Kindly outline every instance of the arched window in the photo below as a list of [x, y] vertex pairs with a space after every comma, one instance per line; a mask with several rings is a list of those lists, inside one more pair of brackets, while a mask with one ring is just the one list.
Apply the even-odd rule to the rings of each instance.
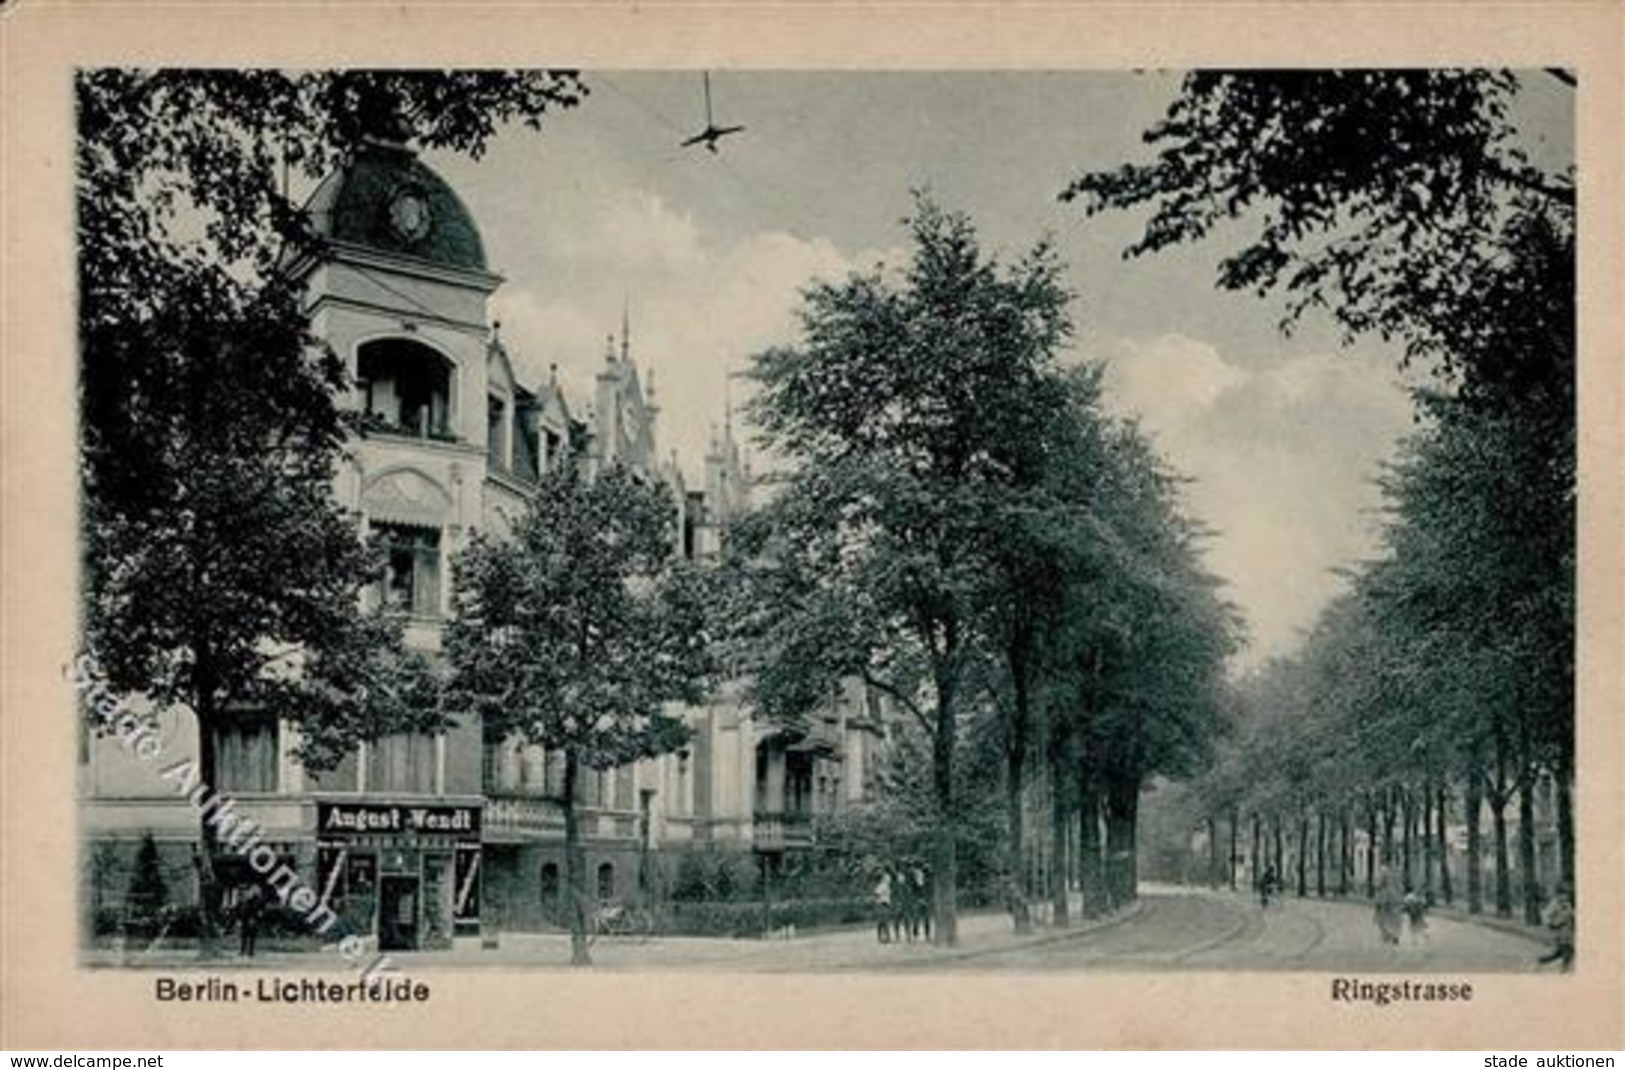
[[597, 895], [600, 900], [606, 900], [614, 898], [615, 892], [615, 875], [613, 863], [604, 862], [597, 868]]
[[361, 391], [368, 429], [421, 438], [452, 439], [452, 365], [444, 356], [429, 347], [407, 339], [383, 339], [363, 344], [358, 353], [357, 383]]

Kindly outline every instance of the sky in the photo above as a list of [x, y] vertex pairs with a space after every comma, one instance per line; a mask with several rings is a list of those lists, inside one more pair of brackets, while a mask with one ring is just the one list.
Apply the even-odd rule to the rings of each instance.
[[[480, 227], [489, 263], [506, 278], [491, 306], [522, 379], [535, 384], [556, 364], [568, 390], [586, 400], [609, 334], [618, 334], [627, 311], [633, 358], [657, 383], [661, 449], [675, 449], [689, 476], [696, 476], [711, 432], [744, 387], [728, 377], [764, 347], [797, 342], [801, 287], [907, 258], [902, 221], [918, 188], [974, 220], [985, 248], [1011, 260], [1045, 237], [1054, 240], [1074, 293], [1074, 359], [1105, 359], [1109, 405], [1140, 419], [1172, 466], [1185, 475], [1188, 510], [1213, 530], [1206, 557], [1247, 619], [1250, 641], [1242, 665], [1290, 652], [1343, 583], [1332, 571], [1376, 551], [1378, 498], [1371, 479], [1412, 423], [1394, 352], [1374, 344], [1342, 348], [1327, 323], [1310, 322], [1287, 339], [1278, 330], [1279, 302], [1215, 288], [1215, 264], [1234, 246], [1221, 237], [1129, 261], [1120, 256], [1144, 220], [1133, 212], [1089, 218], [1056, 195], [1081, 172], [1147, 158], [1140, 137], [1178, 92], [1177, 75], [1127, 72], [915, 73], [715, 72], [711, 81], [716, 122], [746, 126], [713, 154], [678, 144], [705, 124], [699, 72], [588, 72], [588, 100], [532, 131], [507, 131], [479, 161], [432, 153], [426, 158], [462, 196]], [[1567, 95], [1532, 81], [1517, 112], [1532, 153], [1562, 159], [1572, 144]]]

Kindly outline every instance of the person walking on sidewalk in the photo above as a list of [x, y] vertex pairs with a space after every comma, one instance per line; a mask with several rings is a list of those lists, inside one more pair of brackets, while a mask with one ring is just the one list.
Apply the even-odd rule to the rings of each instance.
[[1406, 893], [1403, 900], [1403, 908], [1410, 945], [1414, 947], [1426, 947], [1428, 927], [1427, 916], [1427, 903], [1425, 897], [1413, 889]]
[[1392, 870], [1385, 870], [1381, 877], [1375, 900], [1375, 919], [1382, 941], [1390, 946], [1399, 944], [1403, 922], [1402, 897], [1397, 877]]
[[884, 944], [891, 942], [893, 890], [891, 872], [883, 867], [871, 893], [877, 920], [877, 936], [879, 943]]
[[1564, 972], [1571, 969], [1575, 952], [1575, 914], [1568, 882], [1560, 882], [1551, 900], [1542, 911], [1542, 922], [1552, 934], [1554, 945], [1551, 951], [1536, 961], [1541, 964], [1557, 961]]

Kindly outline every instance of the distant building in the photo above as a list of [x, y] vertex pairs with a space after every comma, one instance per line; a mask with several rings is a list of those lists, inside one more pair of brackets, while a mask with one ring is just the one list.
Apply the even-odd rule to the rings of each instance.
[[[404, 146], [371, 141], [317, 188], [308, 206], [330, 255], [288, 265], [307, 288], [313, 330], [349, 363], [364, 429], [336, 480], [335, 494], [387, 548], [387, 566], [371, 596], [406, 612], [410, 644], [436, 655], [451, 596], [450, 560], [476, 530], [507, 534], [543, 472], [584, 444], [590, 470], [615, 462], [671, 485], [680, 512], [676, 550], [693, 559], [714, 559], [728, 525], [750, 506], [750, 482], [728, 420], [713, 436], [701, 488], [686, 488], [675, 456], [659, 457], [654, 377], [639, 374], [626, 328], [606, 348], [589, 412], [573, 412], [555, 373], [543, 384], [522, 384], [488, 314], [488, 300], [503, 280], [488, 268], [476, 222], [451, 188]], [[298, 734], [293, 724], [243, 713], [218, 737], [219, 790], [265, 830], [267, 841], [352, 927], [375, 936], [381, 949], [444, 946], [487, 925], [536, 926], [563, 917], [562, 757], [516, 739], [489, 740], [473, 719], [435, 736], [395, 736], [362, 746], [331, 771], [315, 775], [294, 760]], [[580, 806], [591, 893], [606, 899], [642, 895], [681, 849], [711, 846], [774, 855], [809, 844], [812, 817], [862, 798], [871, 754], [881, 741], [878, 706], [856, 683], [841, 689], [807, 732], [754, 723], [742, 707], [736, 682], [704, 706], [682, 710], [695, 738], [675, 755], [584, 776]], [[116, 912], [141, 835], [152, 833], [176, 898], [195, 899], [198, 815], [148, 766], [110, 740], [92, 740], [82, 755], [86, 907]], [[196, 725], [188, 712], [159, 714], [169, 753], [196, 753]]]

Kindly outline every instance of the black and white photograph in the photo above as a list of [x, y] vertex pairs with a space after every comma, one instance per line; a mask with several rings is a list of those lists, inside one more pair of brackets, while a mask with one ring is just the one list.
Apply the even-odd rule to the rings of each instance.
[[1578, 354], [1582, 67], [1486, 63], [812, 69], [718, 61], [659, 65], [76, 63], [71, 71], [72, 279], [72, 433], [74, 589], [57, 593], [75, 631], [52, 693], [71, 740], [73, 881], [50, 891], [72, 910], [78, 976], [127, 985], [148, 1007], [349, 1004], [332, 1014], [433, 1015], [465, 979], [547, 985], [788, 975], [890, 983], [1302, 977], [1318, 1008], [1352, 1016], [1466, 1006], [1500, 983], [1559, 1003], [1588, 967], [1619, 975], [1618, 838], [1586, 803], [1619, 771], [1586, 756], [1576, 664], [1618, 653], [1583, 649], [1581, 382], [1615, 352]]

